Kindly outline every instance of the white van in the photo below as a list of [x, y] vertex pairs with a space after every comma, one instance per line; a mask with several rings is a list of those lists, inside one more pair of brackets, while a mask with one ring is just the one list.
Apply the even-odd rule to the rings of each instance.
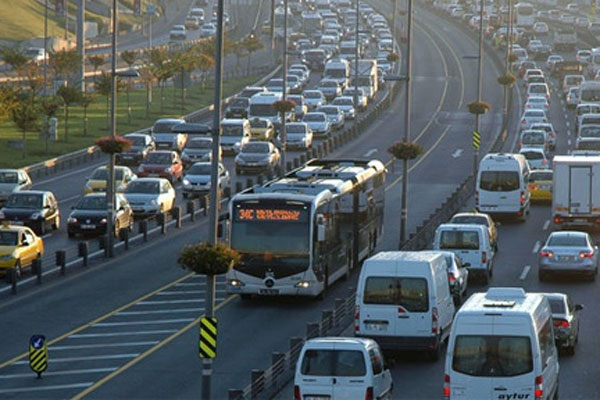
[[471, 276], [480, 276], [486, 285], [492, 275], [494, 250], [490, 240], [489, 231], [484, 225], [464, 224], [454, 224], [450, 223], [440, 225], [436, 231], [433, 247], [434, 250], [444, 250], [454, 252], [468, 269]]
[[530, 194], [528, 186], [529, 168], [527, 161], [524, 156], [517, 154], [489, 153], [481, 160], [478, 171], [475, 193], [476, 210], [493, 215], [514, 215], [524, 220], [529, 212], [530, 200]]
[[392, 399], [392, 390], [393, 384], [391, 374], [384, 361], [382, 352], [375, 341], [367, 339], [340, 337], [326, 337], [307, 340], [300, 353], [296, 368], [294, 380], [294, 399], [320, 399], [335, 400], [358, 399]]
[[446, 356], [443, 394], [445, 399], [521, 399], [536, 400], [557, 398], [559, 367], [557, 351], [554, 341], [552, 314], [548, 301], [541, 293], [527, 293], [521, 288], [491, 288], [485, 293], [475, 293], [466, 301], [456, 315]]
[[223, 119], [221, 122], [221, 146], [224, 154], [237, 154], [244, 145], [251, 140], [251, 128], [249, 120], [245, 119]]
[[374, 339], [385, 349], [416, 350], [427, 350], [433, 360], [438, 358], [443, 348], [443, 343], [448, 337], [455, 309], [449, 285], [445, 259], [440, 253], [396, 252], [381, 252], [366, 260], [363, 265], [357, 286], [355, 328], [355, 335], [359, 337], [368, 337]]

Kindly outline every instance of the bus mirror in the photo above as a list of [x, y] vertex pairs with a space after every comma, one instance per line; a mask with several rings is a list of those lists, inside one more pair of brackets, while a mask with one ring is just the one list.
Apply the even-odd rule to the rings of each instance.
[[317, 225], [317, 238], [318, 242], [324, 242], [325, 240], [325, 226], [322, 222]]

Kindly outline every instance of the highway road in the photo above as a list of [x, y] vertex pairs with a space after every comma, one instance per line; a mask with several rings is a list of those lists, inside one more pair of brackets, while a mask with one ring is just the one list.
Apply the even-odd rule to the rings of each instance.
[[[4, 335], [4, 345], [0, 350], [0, 394], [5, 398], [61, 398], [84, 394], [88, 398], [186, 398], [199, 397], [201, 366], [196, 354], [197, 330], [196, 318], [202, 313], [205, 286], [202, 278], [188, 276], [176, 263], [177, 254], [182, 245], [206, 238], [206, 225], [204, 220], [132, 250], [124, 255], [73, 275], [27, 291], [17, 297], [5, 300], [0, 307], [6, 321], [15, 321]], [[471, 145], [472, 116], [466, 112], [465, 104], [474, 99], [476, 62], [463, 56], [476, 53], [475, 42], [453, 26], [426, 12], [418, 9], [415, 33], [413, 117], [412, 134], [426, 149], [425, 154], [411, 165], [409, 190], [410, 232], [449, 195], [472, 168]], [[352, 290], [355, 274], [350, 281], [334, 285], [323, 301], [300, 299], [265, 299], [243, 303], [237, 296], [225, 297], [221, 279], [217, 290], [219, 327], [219, 357], [215, 363], [214, 398], [225, 398], [228, 387], [241, 387], [248, 383], [250, 369], [268, 366], [272, 351], [286, 351], [289, 336], [303, 336], [305, 323], [319, 319], [321, 309], [331, 308], [335, 297], [344, 297]], [[377, 157], [389, 164], [388, 146], [401, 137], [403, 98], [400, 94], [389, 110], [359, 138], [330, 155], [347, 157], [362, 156]], [[53, 374], [49, 374], [41, 381], [35, 381], [22, 359], [9, 361], [26, 350], [27, 340], [32, 333], [42, 333], [51, 338], [50, 357]], [[380, 250], [397, 248], [401, 170], [388, 173], [386, 204], [386, 231]], [[496, 81], [499, 71], [486, 59], [485, 99], [493, 104], [501, 104], [502, 92]], [[45, 184], [49, 187], [72, 188], [73, 194], [66, 192], [62, 201], [79, 194], [85, 175], [91, 168]], [[498, 108], [484, 118], [483, 148], [488, 148], [500, 122]], [[415, 389], [429, 385], [432, 389], [431, 396], [439, 397], [427, 374], [416, 375], [414, 363], [404, 363], [413, 380]], [[396, 376], [398, 382], [410, 382], [406, 376]]]

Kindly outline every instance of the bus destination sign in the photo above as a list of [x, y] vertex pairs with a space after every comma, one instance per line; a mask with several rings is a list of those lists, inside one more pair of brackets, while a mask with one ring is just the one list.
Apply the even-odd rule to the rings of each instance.
[[261, 208], [242, 208], [237, 210], [237, 221], [282, 221], [301, 222], [305, 220], [306, 210], [294, 209]]

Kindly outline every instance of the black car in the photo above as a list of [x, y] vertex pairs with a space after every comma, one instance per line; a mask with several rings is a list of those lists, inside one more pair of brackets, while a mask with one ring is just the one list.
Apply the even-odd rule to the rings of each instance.
[[[105, 193], [93, 193], [82, 197], [74, 207], [67, 221], [67, 228], [68, 236], [71, 238], [78, 234], [87, 235], [101, 235], [106, 233], [107, 227], [107, 205]], [[120, 194], [116, 194], [115, 211], [113, 226], [114, 226], [114, 235], [118, 237], [122, 229], [131, 229], [134, 219], [132, 209], [124, 196]]]
[[232, 99], [231, 99], [225, 111], [226, 118], [247, 118], [248, 110], [250, 103], [249, 98], [241, 97], [237, 97]]
[[46, 191], [27, 190], [13, 193], [9, 196], [5, 205], [0, 211], [0, 222], [7, 221], [13, 225], [24, 225], [29, 227], [40, 235], [44, 235], [49, 227], [58, 231], [60, 224], [60, 213], [57, 201], [52, 192]]
[[552, 54], [552, 50], [551, 46], [547, 45], [542, 45], [537, 47], [535, 52], [533, 56], [534, 60], [543, 61], [547, 60], [548, 57]]
[[132, 142], [132, 146], [128, 151], [116, 154], [116, 162], [120, 165], [139, 165], [146, 157], [149, 152], [156, 149], [156, 145], [153, 138], [149, 135], [133, 133], [126, 135], [124, 137]]

